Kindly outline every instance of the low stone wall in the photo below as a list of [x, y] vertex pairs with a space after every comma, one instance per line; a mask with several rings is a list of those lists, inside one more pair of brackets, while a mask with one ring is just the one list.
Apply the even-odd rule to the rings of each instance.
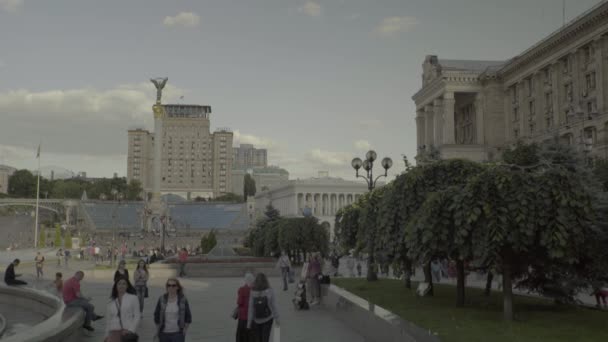
[[365, 300], [345, 290], [334, 285], [331, 285], [326, 297], [323, 300], [323, 308], [331, 312], [339, 320], [364, 337], [366, 341], [381, 342], [441, 342], [438, 337], [419, 327], [403, 319], [389, 311]]
[[[243, 262], [237, 263], [231, 262], [219, 263], [221, 262], [205, 263], [186, 263], [186, 273], [188, 277], [207, 277], [211, 278], [232, 277], [243, 277], [246, 271], [250, 271], [254, 274], [262, 272], [269, 276], [280, 276], [280, 270], [276, 268], [276, 262]], [[179, 264], [173, 263], [154, 263], [149, 266], [150, 279], [166, 279], [172, 277], [177, 277], [179, 273]], [[104, 269], [102, 270], [91, 270], [85, 272], [85, 278], [102, 279], [113, 279], [115, 269]]]
[[46, 292], [25, 288], [6, 286], [0, 286], [0, 303], [18, 308], [42, 315], [45, 319], [31, 328], [13, 335], [3, 338], [1, 342], [32, 342], [36, 341], [53, 342], [67, 341], [68, 342], [82, 341], [82, 331], [81, 327], [84, 322], [84, 313], [81, 309], [67, 308], [60, 299]]

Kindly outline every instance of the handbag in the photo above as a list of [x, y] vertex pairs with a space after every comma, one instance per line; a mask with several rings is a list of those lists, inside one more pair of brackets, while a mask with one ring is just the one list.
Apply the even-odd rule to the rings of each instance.
[[[132, 332], [129, 331], [127, 334], [121, 335], [121, 342], [138, 342], [139, 338], [139, 337], [136, 333]], [[117, 308], [119, 321], [121, 329], [122, 330], [124, 330], [121, 317], [121, 312], [120, 307], [118, 304], [118, 300], [116, 300], [115, 304]]]

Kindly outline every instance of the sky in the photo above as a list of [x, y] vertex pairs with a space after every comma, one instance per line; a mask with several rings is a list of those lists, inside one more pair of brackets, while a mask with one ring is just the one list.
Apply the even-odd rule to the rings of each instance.
[[[234, 144], [249, 143], [268, 150], [269, 164], [286, 168], [293, 179], [317, 176], [317, 171], [329, 171], [331, 176], [354, 179], [350, 160], [374, 148], [380, 158], [391, 157], [395, 164], [389, 172], [390, 178], [404, 171], [403, 154], [412, 162], [416, 152], [415, 106], [411, 98], [421, 87], [422, 62], [427, 54], [449, 59], [509, 60], [563, 25], [562, 0], [172, 0], [0, 0], [0, 164], [32, 169], [37, 168], [36, 147], [42, 143], [41, 165], [58, 166], [95, 177], [126, 176], [127, 129], [138, 128], [153, 130], [152, 106], [156, 93], [150, 77], [169, 77], [162, 102], [211, 105], [211, 129], [229, 127], [235, 134]], [[596, 5], [601, 0], [566, 0], [566, 21]]]

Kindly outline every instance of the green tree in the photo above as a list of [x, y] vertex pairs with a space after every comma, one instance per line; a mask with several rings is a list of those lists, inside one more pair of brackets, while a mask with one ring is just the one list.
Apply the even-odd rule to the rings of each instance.
[[143, 190], [140, 180], [132, 179], [129, 183], [126, 188], [126, 199], [132, 201], [138, 200], [142, 200], [142, 196]]
[[40, 225], [40, 229], [38, 243], [38, 248], [42, 248], [46, 247], [46, 236], [45, 225]]
[[252, 176], [248, 173], [244, 175], [244, 191], [243, 189], [244, 199], [246, 200], [248, 196], [254, 196], [256, 192], [256, 186], [255, 181]]
[[60, 247], [62, 245], [61, 234], [61, 228], [59, 224], [55, 224], [55, 235], [54, 244], [56, 248]]
[[69, 228], [67, 228], [65, 234], [64, 239], [65, 241], [64, 245], [66, 249], [72, 249], [73, 246], [72, 241], [72, 236], [71, 232]]
[[244, 202], [243, 197], [234, 193], [226, 193], [222, 195], [212, 199], [211, 201], [216, 202], [227, 202], [240, 203]]
[[207, 254], [216, 246], [217, 242], [216, 234], [214, 230], [211, 230], [210, 232], [204, 235], [201, 239], [201, 246], [202, 252], [203, 254]]
[[37, 180], [35, 176], [28, 170], [23, 169], [14, 172], [9, 178], [8, 192], [12, 197], [23, 198], [36, 198]]

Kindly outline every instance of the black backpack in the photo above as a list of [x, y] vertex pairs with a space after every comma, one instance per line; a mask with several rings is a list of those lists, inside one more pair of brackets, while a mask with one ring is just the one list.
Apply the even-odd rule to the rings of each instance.
[[262, 295], [253, 298], [254, 317], [257, 319], [262, 319], [267, 318], [272, 315], [271, 312], [270, 308], [268, 304], [268, 299], [266, 296]]

